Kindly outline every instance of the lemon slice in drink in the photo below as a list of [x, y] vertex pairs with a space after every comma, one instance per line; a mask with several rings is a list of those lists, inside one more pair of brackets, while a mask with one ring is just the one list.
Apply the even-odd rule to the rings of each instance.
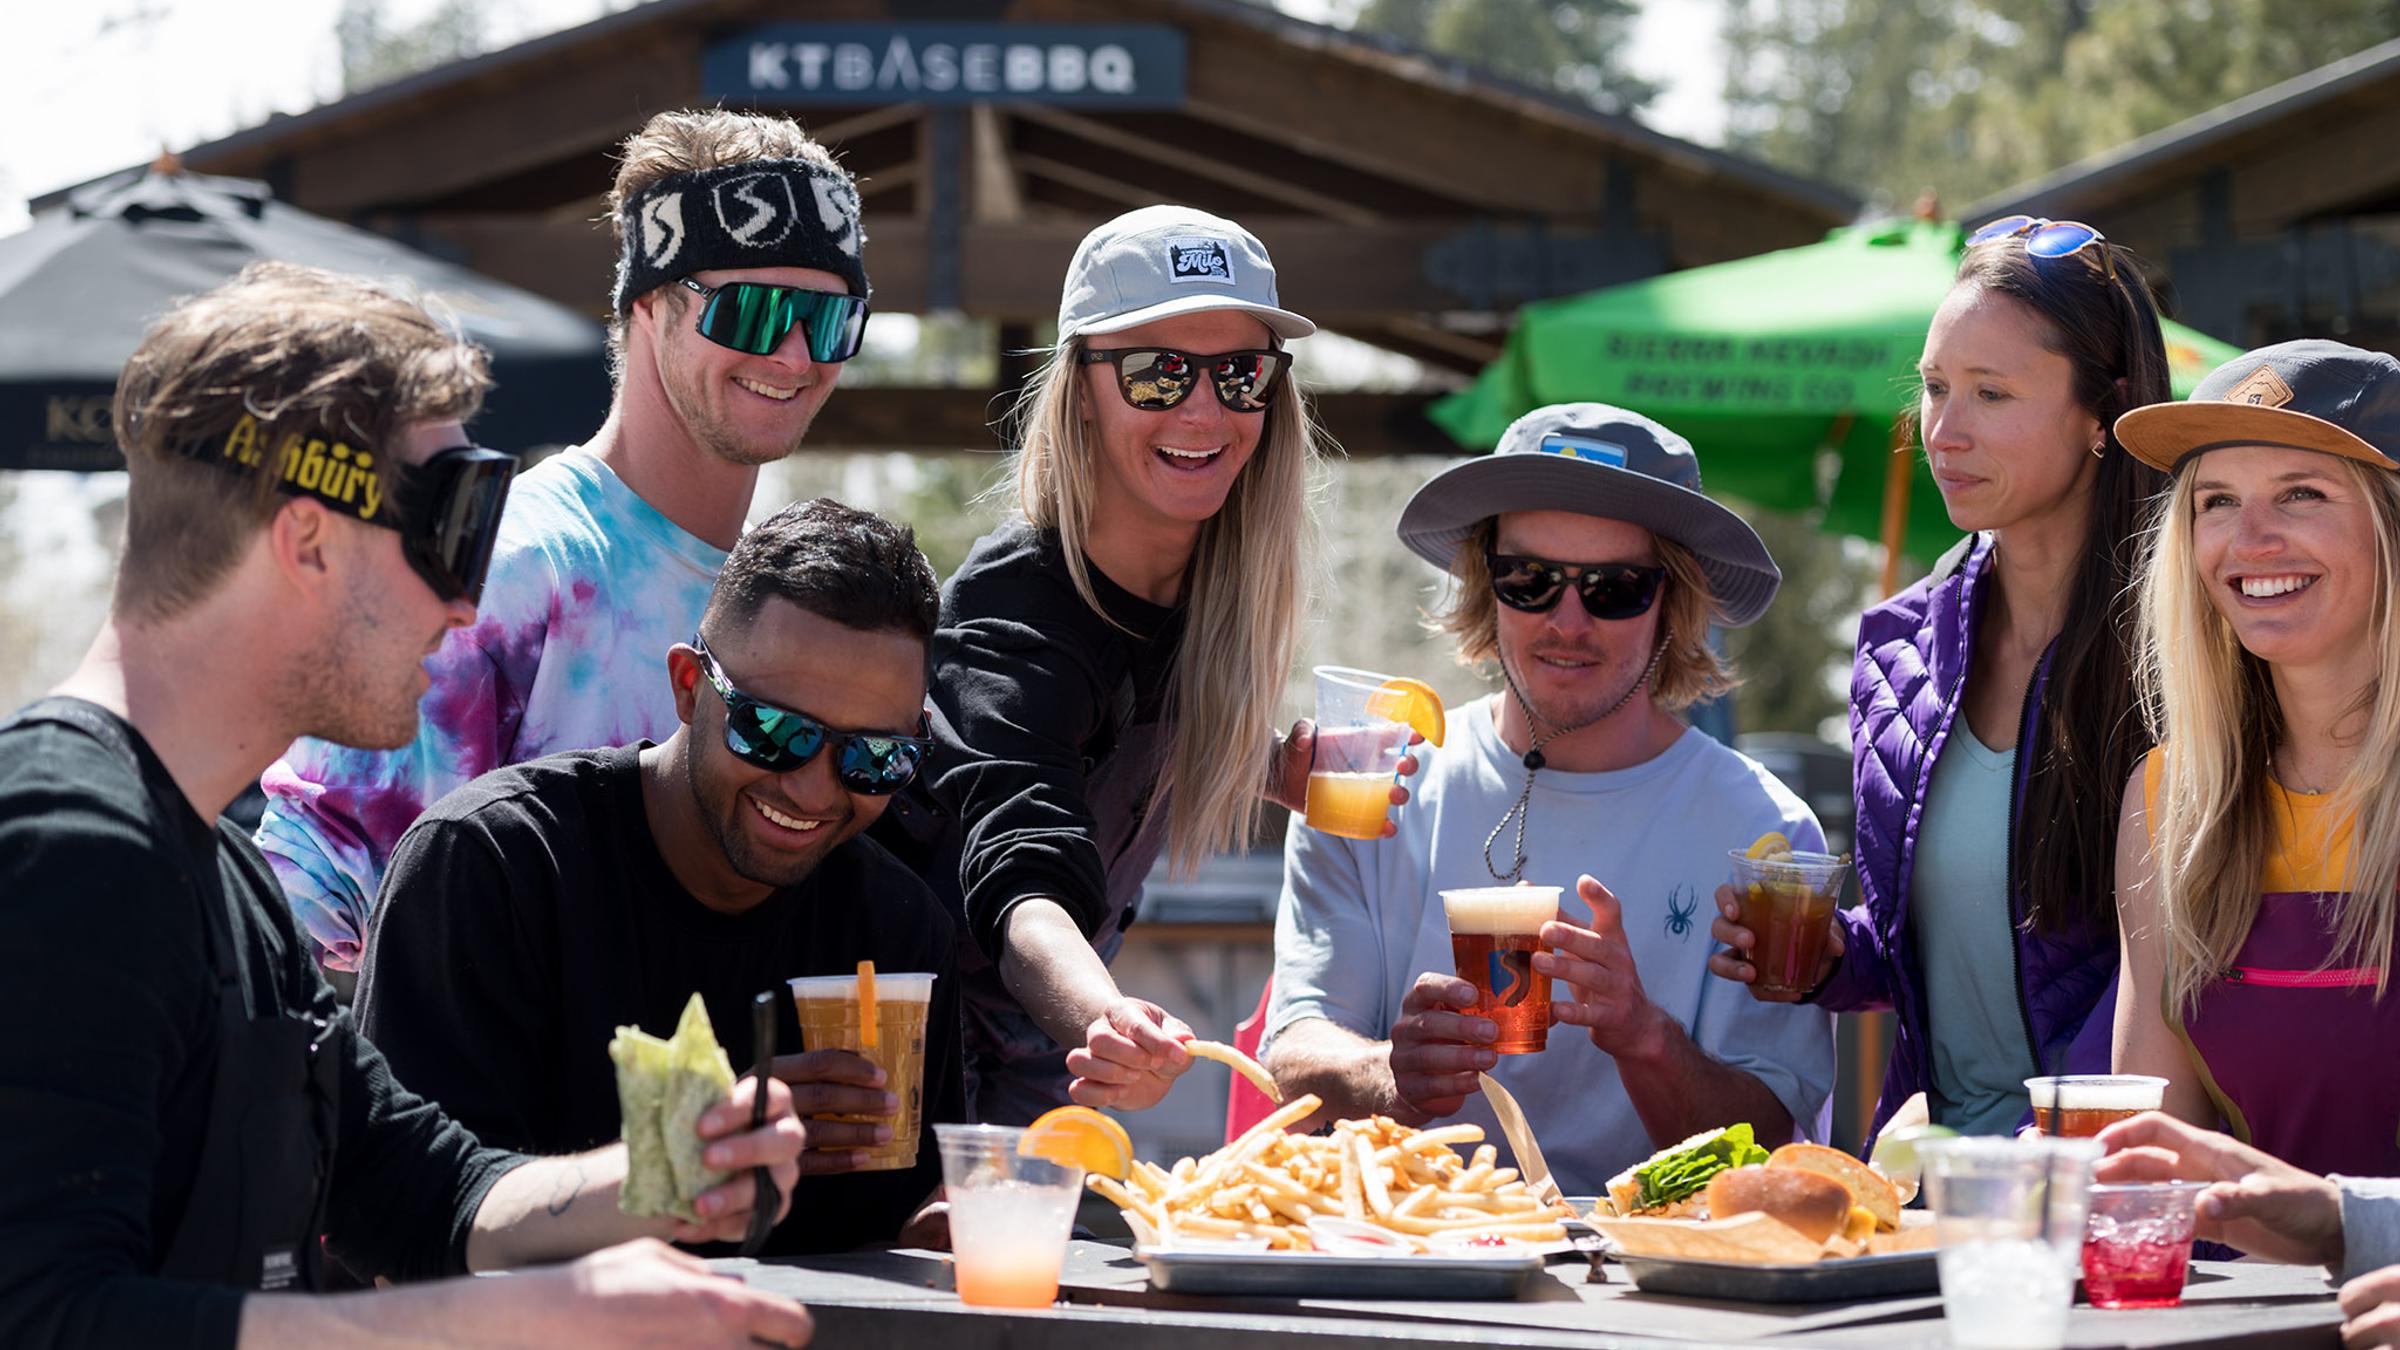
[[1406, 725], [1436, 747], [1442, 746], [1446, 727], [1445, 711], [1440, 697], [1428, 684], [1412, 678], [1398, 677], [1386, 681], [1367, 696], [1366, 710], [1369, 714]]
[[1132, 1146], [1126, 1131], [1118, 1122], [1093, 1108], [1077, 1105], [1057, 1107], [1034, 1120], [1018, 1147], [1020, 1155], [1037, 1157], [1062, 1166], [1079, 1167], [1088, 1174], [1125, 1181], [1132, 1168]]
[[1753, 842], [1746, 851], [1746, 856], [1755, 859], [1770, 859], [1787, 856], [1792, 852], [1790, 840], [1780, 831], [1768, 831]]

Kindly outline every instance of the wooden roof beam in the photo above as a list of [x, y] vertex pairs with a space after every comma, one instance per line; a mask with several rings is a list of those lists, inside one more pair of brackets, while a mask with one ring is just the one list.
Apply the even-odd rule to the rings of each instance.
[[[1187, 146], [1174, 167], [1180, 172], [1208, 179], [1307, 213], [1350, 224], [1369, 225], [1388, 219], [1383, 214], [1282, 178], [1246, 170], [1238, 164], [1202, 153], [1192, 153]], [[1102, 148], [1148, 159], [1155, 157], [1161, 147], [1156, 140], [1124, 130], [1100, 118], [1088, 117], [1055, 107], [1027, 106], [1013, 111], [1019, 119], [1059, 130]]]

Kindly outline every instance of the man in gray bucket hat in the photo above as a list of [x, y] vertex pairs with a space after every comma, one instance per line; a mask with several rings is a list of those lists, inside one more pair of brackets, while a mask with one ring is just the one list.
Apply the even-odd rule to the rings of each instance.
[[[1835, 1065], [1830, 1016], [1802, 1005], [1761, 1004], [1707, 972], [1709, 899], [1734, 853], [1775, 832], [1803, 851], [1823, 849], [1822, 830], [1805, 804], [1752, 760], [1690, 728], [1680, 711], [1731, 686], [1731, 674], [1707, 643], [1709, 623], [1749, 624], [1771, 603], [1781, 575], [1753, 530], [1701, 492], [1697, 458], [1685, 439], [1639, 414], [1588, 402], [1542, 408], [1516, 421], [1492, 454], [1439, 472], [1414, 495], [1398, 522], [1401, 540], [1452, 576], [1452, 598], [1439, 617], [1468, 664], [1497, 663], [1505, 691], [1454, 710], [1389, 839], [1358, 843], [1294, 825], [1288, 837], [1265, 1060], [1285, 1091], [1318, 1093], [1333, 1118], [1385, 1113], [1415, 1124], [1453, 1115], [1499, 1133], [1476, 1074], [1498, 1078], [1537, 1126], [1552, 1174], [1567, 1193], [1600, 1194], [1612, 1175], [1694, 1132], [1747, 1121], [1763, 1143], [1824, 1135]], [[1544, 925], [1531, 972], [1550, 977], [1556, 1023], [1541, 1057], [1494, 1052], [1494, 1022], [1470, 1015], [1476, 990], [1457, 977], [1442, 893], [1520, 882], [1560, 887], [1559, 919]], [[1493, 987], [1503, 998], [1516, 975], [1499, 969]]]

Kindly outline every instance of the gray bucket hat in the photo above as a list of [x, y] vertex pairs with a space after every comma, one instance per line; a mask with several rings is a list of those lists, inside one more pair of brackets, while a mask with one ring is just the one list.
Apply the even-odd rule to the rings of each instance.
[[1600, 403], [1572, 403], [1539, 408], [1512, 422], [1490, 455], [1451, 467], [1430, 479], [1412, 496], [1398, 523], [1399, 538], [1419, 556], [1447, 571], [1459, 546], [1481, 521], [1508, 512], [1562, 510], [1636, 524], [1695, 553], [1729, 627], [1747, 625], [1765, 613], [1780, 585], [1781, 573], [1761, 539], [1738, 515], [1703, 494], [1695, 451], [1683, 437], [1636, 413]]

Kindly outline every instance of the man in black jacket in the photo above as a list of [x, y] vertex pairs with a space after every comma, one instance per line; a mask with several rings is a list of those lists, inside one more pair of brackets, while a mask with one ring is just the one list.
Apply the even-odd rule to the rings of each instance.
[[[336, 1299], [306, 1298], [327, 1250], [358, 1274], [406, 1280], [566, 1259], [645, 1235], [701, 1242], [740, 1235], [756, 1188], [747, 1173], [700, 1196], [701, 1223], [633, 1219], [618, 1212], [623, 1146], [539, 1161], [489, 1148], [397, 1080], [319, 978], [263, 858], [221, 811], [297, 735], [389, 747], [412, 737], [428, 652], [470, 618], [514, 461], [470, 446], [462, 429], [488, 386], [481, 358], [408, 301], [365, 281], [265, 263], [166, 315], [126, 366], [113, 412], [128, 463], [127, 540], [108, 621], [78, 669], [48, 697], [0, 724], [0, 1147], [0, 1344], [259, 1346], [408, 1342], [628, 1344], [681, 1331], [683, 1344], [803, 1343], [810, 1323], [797, 1305], [751, 1292], [650, 1239], [515, 1280], [458, 1282]], [[803, 1139], [784, 1088], [770, 1081], [770, 1124], [750, 1130], [748, 1085], [700, 1121], [710, 1166], [770, 1168], [787, 1191]]]

